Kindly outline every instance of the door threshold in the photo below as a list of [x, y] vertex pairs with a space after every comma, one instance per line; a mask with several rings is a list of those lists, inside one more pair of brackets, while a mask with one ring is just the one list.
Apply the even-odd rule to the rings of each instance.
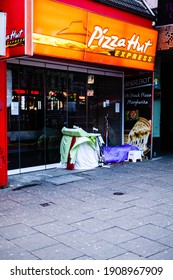
[[53, 164], [45, 165], [37, 166], [29, 167], [18, 169], [8, 170], [8, 176], [13, 175], [24, 173], [27, 173], [36, 171], [40, 171], [54, 168], [57, 168], [57, 164], [59, 163], [55, 163]]

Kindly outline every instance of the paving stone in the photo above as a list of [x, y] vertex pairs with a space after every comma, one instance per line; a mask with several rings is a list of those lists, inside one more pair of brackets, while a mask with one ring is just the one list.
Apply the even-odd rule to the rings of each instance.
[[125, 216], [125, 215], [131, 218], [136, 219], [142, 218], [148, 216], [152, 215], [152, 214], [157, 212], [157, 211], [155, 208], [154, 210], [141, 208], [142, 207], [133, 206], [131, 207], [130, 207], [126, 209], [123, 209], [116, 212], [118, 212], [120, 216]]
[[97, 237], [95, 235], [84, 232], [80, 230], [76, 230], [76, 231], [71, 232], [63, 234], [64, 235], [59, 235], [53, 238], [60, 242], [67, 245], [68, 246], [77, 249], [75, 250], [83, 251], [87, 247], [92, 247], [95, 242], [99, 241]]
[[[157, 161], [150, 160], [139, 163], [121, 164], [112, 165], [107, 168], [97, 168], [85, 171], [60, 169], [56, 168], [9, 176], [9, 180], [12, 184], [8, 189], [0, 190], [0, 258], [2, 253], [3, 258], [12, 259], [57, 259], [112, 259], [166, 259], [172, 259], [173, 219], [173, 182], [172, 177], [173, 161], [172, 157], [160, 157]], [[112, 195], [117, 191], [123, 191], [124, 195], [120, 196]], [[10, 235], [7, 240], [6, 233]]]
[[28, 226], [32, 227], [48, 223], [55, 221], [56, 217], [53, 218], [46, 215], [42, 216], [44, 215], [40, 215], [37, 213], [35, 214], [31, 216], [32, 215], [27, 215], [19, 217], [18, 218], [19, 221], [24, 224]]
[[119, 218], [118, 212], [116, 212], [117, 216], [116, 218], [109, 220], [106, 221], [109, 225], [113, 227], [117, 227], [122, 229], [129, 230], [143, 225], [148, 224], [147, 217], [144, 221], [141, 219], [135, 219], [128, 216], [120, 216]]
[[57, 185], [59, 185], [71, 182], [83, 180], [85, 178], [78, 176], [73, 175], [69, 175], [67, 176], [62, 176], [56, 177], [45, 179], [45, 181], [47, 181]]
[[34, 255], [40, 259], [45, 260], [70, 260], [82, 257], [83, 255], [83, 253], [78, 251], [63, 244], [60, 243], [53, 246], [51, 246], [41, 249], [37, 250], [32, 252]]
[[[58, 191], [59, 193], [70, 196], [70, 197], [83, 201], [85, 201], [87, 197], [88, 198], [92, 197], [93, 194], [91, 192], [84, 190], [81, 189], [76, 187], [76, 185], [73, 187], [72, 183], [69, 189], [69, 186], [67, 186], [64, 188], [60, 188]], [[65, 186], [64, 184], [63, 186]]]
[[101, 232], [95, 233], [95, 237], [101, 240], [101, 239], [109, 242], [115, 245], [117, 245], [126, 241], [134, 239], [138, 237], [138, 235], [137, 235], [116, 227], [115, 227], [108, 229]]
[[31, 234], [26, 236], [20, 237], [22, 238], [17, 238], [11, 241], [13, 242], [13, 243], [22, 248], [30, 252], [33, 252], [31, 251], [35, 250], [48, 247], [48, 246], [55, 245], [58, 243], [56, 240], [49, 237], [41, 233], [37, 233], [35, 234]]
[[123, 210], [123, 209], [127, 209], [133, 206], [133, 205], [129, 203], [119, 202], [121, 201], [116, 201], [113, 199], [103, 198], [105, 197], [99, 196], [94, 196], [96, 197], [89, 198], [85, 203], [83, 206], [82, 211], [87, 212], [92, 211], [90, 210], [107, 209], [114, 211]]
[[170, 235], [160, 239], [158, 239], [158, 243], [159, 242], [163, 244], [169, 246], [167, 247], [172, 247], [173, 249], [173, 232], [172, 235]]
[[58, 216], [57, 217], [58, 220], [65, 223], [66, 224], [70, 224], [68, 225], [85, 220], [89, 219], [88, 218], [88, 216], [76, 210], [70, 210], [70, 211], [66, 209], [60, 211]]
[[126, 253], [125, 253], [121, 255], [111, 258], [110, 260], [142, 260], [146, 258], [143, 258], [133, 253], [129, 252], [128, 252]]
[[76, 260], [93, 260], [93, 258], [89, 257], [86, 255], [73, 259]]
[[109, 259], [116, 256], [120, 255], [126, 252], [126, 250], [112, 244], [103, 240], [101, 240], [96, 242], [91, 246], [85, 247], [83, 251], [86, 254], [90, 257], [96, 260], [102, 260]]
[[133, 205], [139, 206], [144, 208], [148, 208], [147, 209], [155, 206], [160, 207], [158, 206], [163, 204], [162, 203], [156, 200], [151, 200], [147, 198], [141, 198], [139, 199], [138, 199], [134, 201], [133, 200]]
[[14, 247], [10, 249], [8, 249], [0, 250], [0, 259], [3, 260], [38, 260], [38, 258], [34, 256], [30, 253], [26, 251], [21, 249], [16, 246], [17, 247]]
[[9, 209], [14, 209], [20, 207], [20, 204], [10, 199], [6, 199], [6, 200], [1, 201], [0, 206], [0, 210], [3, 214], [3, 211], [7, 211]]
[[75, 228], [91, 234], [94, 233], [105, 230], [105, 229], [109, 228], [109, 225], [106, 223], [94, 218], [91, 218], [89, 219], [75, 223], [73, 223], [73, 227]]
[[[158, 213], [156, 213], [154, 214], [140, 219], [142, 225], [143, 224], [150, 224], [148, 223], [153, 224], [159, 226], [165, 228], [163, 227], [167, 227], [173, 225], [173, 217], [166, 215]], [[173, 231], [173, 226], [172, 229]]]
[[152, 240], [157, 240], [159, 239], [173, 234], [173, 231], [168, 230], [161, 227], [160, 227], [153, 225], [147, 224], [149, 225], [145, 225], [131, 230], [130, 231], [140, 236], [142, 236], [148, 238]]
[[164, 205], [161, 205], [151, 208], [152, 211], [156, 211], [161, 214], [164, 214], [169, 216], [173, 216], [173, 209], [172, 205], [166, 204], [162, 204]]
[[13, 242], [7, 240], [2, 237], [0, 237], [0, 252], [2, 250], [9, 249], [13, 247], [17, 247], [13, 244]]
[[69, 232], [75, 230], [75, 228], [71, 226], [59, 221], [54, 221], [56, 222], [53, 222], [37, 226], [33, 227], [36, 230], [46, 235], [51, 237], [64, 233]]
[[102, 209], [86, 212], [85, 215], [89, 218], [94, 218], [111, 223], [112, 219], [117, 218], [115, 217], [119, 217], [119, 213], [116, 211], [111, 210], [106, 208], [106, 209], [104, 208]]
[[20, 221], [19, 220], [14, 218], [15, 217], [8, 216], [0, 215], [0, 228], [5, 226], [18, 224]]
[[169, 226], [168, 225], [167, 229], [172, 230], [173, 230], [173, 224]]
[[173, 260], [173, 248], [169, 249], [168, 249], [153, 255], [147, 258], [149, 260]]
[[145, 257], [145, 258], [150, 256], [168, 249], [168, 247], [157, 242], [153, 241], [150, 240], [142, 237], [141, 237], [119, 244], [119, 246], [133, 253], [139, 255], [137, 256]]
[[19, 224], [4, 226], [6, 227], [1, 227], [0, 230], [0, 236], [1, 236], [9, 240], [12, 239], [28, 235], [35, 233], [36, 233], [36, 230], [33, 229], [26, 225], [19, 223]]

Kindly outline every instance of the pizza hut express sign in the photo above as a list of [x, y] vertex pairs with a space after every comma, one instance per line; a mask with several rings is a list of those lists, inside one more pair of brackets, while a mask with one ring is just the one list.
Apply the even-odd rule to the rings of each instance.
[[[107, 34], [109, 30], [109, 28], [105, 28], [103, 29], [99, 26], [95, 26], [87, 45], [89, 47], [91, 47], [94, 42], [97, 43], [98, 47], [100, 47], [107, 50], [114, 51], [113, 55], [117, 57], [135, 60], [138, 60], [146, 62], [153, 62], [155, 57], [146, 55], [147, 50], [152, 46], [153, 46], [153, 44], [149, 38], [147, 41], [141, 42], [140, 37], [141, 36], [134, 33], [129, 39], [122, 38], [116, 35], [114, 35], [108, 36]], [[125, 50], [116, 50], [116, 48], [122, 48]]]
[[6, 47], [13, 47], [17, 45], [24, 45], [25, 38], [24, 37], [24, 29], [17, 30], [13, 29], [15, 30], [12, 30], [10, 34], [7, 34], [6, 39]]

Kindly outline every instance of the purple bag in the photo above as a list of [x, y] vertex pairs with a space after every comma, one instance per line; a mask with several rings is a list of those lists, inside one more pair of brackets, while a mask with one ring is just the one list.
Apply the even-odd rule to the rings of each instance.
[[106, 146], [103, 147], [103, 151], [104, 159], [106, 160], [104, 160], [106, 164], [111, 163], [117, 163], [122, 162], [128, 159], [128, 155], [129, 151], [134, 150], [139, 150], [139, 148], [138, 147], [127, 144], [124, 144], [124, 145], [112, 147]]

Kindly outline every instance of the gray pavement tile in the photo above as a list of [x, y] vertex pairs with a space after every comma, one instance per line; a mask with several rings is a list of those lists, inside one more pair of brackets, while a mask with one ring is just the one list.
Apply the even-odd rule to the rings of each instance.
[[152, 208], [152, 207], [162, 205], [162, 202], [160, 202], [156, 200], [151, 200], [147, 198], [143, 197], [144, 198], [137, 199], [133, 201], [133, 205], [139, 206], [143, 208], [148, 208], [146, 209], [151, 208]]
[[17, 247], [13, 244], [13, 242], [7, 240], [2, 237], [0, 237], [0, 252], [2, 249], [2, 251], [6, 249], [9, 249], [13, 247]]
[[84, 178], [79, 176], [73, 175], [69, 175], [67, 176], [60, 176], [51, 178], [45, 179], [45, 181], [58, 185], [59, 185], [71, 182], [77, 181], [84, 180]]
[[139, 255], [137, 256], [145, 257], [145, 258], [150, 256], [168, 249], [168, 247], [164, 245], [154, 241], [152, 241], [148, 239], [141, 237], [119, 244], [119, 246], [133, 253]]
[[83, 253], [76, 250], [72, 248], [61, 243], [57, 244], [53, 246], [51, 246], [41, 249], [37, 250], [32, 252], [34, 255], [40, 259], [45, 260], [70, 260], [82, 257], [83, 255]]
[[139, 236], [136, 234], [134, 234], [128, 231], [115, 227], [108, 229], [94, 234], [97, 239], [104, 240], [111, 243], [115, 245], [117, 245], [121, 243], [125, 242], [129, 240], [135, 239]]
[[4, 226], [6, 227], [1, 227], [0, 230], [0, 236], [1, 236], [9, 240], [20, 237], [28, 235], [35, 233], [36, 233], [36, 230], [33, 229], [26, 225], [19, 223], [19, 224]]
[[173, 260], [173, 248], [169, 248], [171, 249], [168, 249], [153, 255], [147, 258], [149, 260]]
[[37, 259], [39, 258], [35, 257], [30, 253], [29, 253], [27, 249], [25, 251], [24, 249], [17, 246], [12, 242], [14, 241], [9, 241], [1, 237], [0, 238], [0, 260], [32, 260]]
[[57, 217], [58, 220], [65, 223], [65, 224], [69, 224], [69, 225], [74, 223], [79, 222], [83, 220], [87, 220], [88, 218], [88, 216], [84, 214], [79, 212], [76, 208], [76, 210], [70, 210], [70, 211], [67, 209], [62, 210], [64, 211], [59, 212], [59, 213]]
[[96, 210], [105, 208], [110, 210], [115, 211], [125, 209], [131, 208], [129, 207], [134, 206], [130, 203], [126, 202], [115, 201], [114, 199], [109, 199], [105, 197], [101, 196], [94, 196], [96, 197], [92, 197], [86, 200], [85, 204], [84, 204], [82, 209], [84, 212], [88, 212], [92, 210]]
[[130, 207], [126, 209], [124, 209], [117, 211], [120, 215], [121, 216], [125, 216], [125, 215], [129, 217], [130, 218], [136, 219], [141, 218], [152, 215], [153, 213], [157, 212], [157, 209], [152, 209], [154, 210], [149, 209], [145, 209], [140, 207], [135, 206], [131, 206], [133, 207]]
[[38, 196], [32, 195], [28, 193], [27, 192], [24, 198], [24, 196], [22, 197], [18, 196], [20, 197], [17, 197], [13, 198], [13, 201], [15, 201], [21, 204], [22, 205], [31, 205], [31, 208], [33, 204], [39, 204], [48, 202], [48, 198], [45, 199]]
[[61, 207], [66, 208], [70, 211], [71, 210], [79, 209], [83, 207], [84, 203], [83, 201], [76, 199], [67, 195], [63, 195], [63, 196], [59, 198], [55, 197], [56, 198], [52, 197], [51, 201], [55, 203], [56, 205], [57, 203], [57, 206]]
[[3, 227], [10, 225], [14, 225], [19, 223], [20, 221], [17, 219], [16, 219], [13, 217], [6, 215], [8, 216], [0, 215], [0, 228]]
[[0, 206], [0, 210], [1, 212], [5, 211], [9, 209], [14, 209], [21, 206], [20, 205], [19, 203], [14, 201], [10, 199], [6, 199], [6, 200], [1, 201]]
[[30, 252], [32, 252], [32, 251], [48, 247], [49, 246], [55, 245], [59, 242], [41, 233], [35, 233], [37, 234], [33, 234], [25, 236], [18, 238], [15, 239], [10, 242], [12, 242], [17, 245], [17, 246], [22, 248]]
[[173, 224], [171, 224], [171, 225], [167, 227], [167, 229], [172, 230], [173, 230]]
[[[26, 207], [22, 206], [13, 210], [4, 212], [4, 217], [6, 217], [7, 222], [9, 218], [9, 217], [14, 221], [10, 224], [13, 224], [17, 219], [18, 223], [22, 223], [26, 225], [31, 226], [38, 225], [50, 222], [55, 220], [57, 216], [51, 217], [43, 213], [37, 208], [33, 206], [34, 207]], [[40, 206], [41, 209], [44, 208]]]
[[157, 240], [159, 242], [163, 244], [169, 246], [167, 247], [172, 247], [173, 249], [173, 233], [172, 231], [172, 235], [167, 236]]
[[88, 255], [83, 255], [83, 256], [73, 259], [76, 260], [93, 260], [93, 258], [86, 256]]
[[[144, 221], [141, 219], [135, 219], [128, 216], [121, 216], [117, 215], [117, 217], [113, 219], [109, 220], [107, 220], [107, 222], [110, 226], [115, 227], [117, 227], [125, 230], [129, 230], [143, 225], [148, 224], [147, 219], [147, 217], [145, 221]], [[118, 212], [115, 213], [118, 214]]]
[[161, 205], [160, 205], [150, 208], [154, 213], [155, 210], [155, 212], [157, 211], [158, 213], [170, 216], [173, 216], [173, 209], [172, 205], [167, 204], [163, 204]]
[[21, 201], [25, 201], [35, 199], [35, 196], [30, 193], [27, 192], [22, 190], [15, 190], [17, 191], [11, 190], [8, 194], [7, 196], [9, 200], [10, 199], [14, 201], [20, 202]]
[[[62, 185], [63, 187], [58, 189], [58, 193], [62, 194], [67, 195], [74, 198], [79, 200], [84, 201], [86, 200], [86, 198], [92, 197], [93, 194], [89, 191], [83, 190], [77, 187], [76, 184], [74, 187], [71, 183], [69, 188], [69, 185], [65, 186], [67, 185]], [[63, 188], [64, 187], [66, 188]]]
[[128, 252], [126, 253], [125, 253], [121, 255], [111, 258], [110, 260], [142, 260], [146, 258], [143, 258], [133, 253], [129, 252]]
[[77, 249], [75, 250], [83, 251], [86, 247], [93, 246], [94, 243], [98, 241], [98, 239], [95, 235], [91, 234], [85, 232], [80, 230], [76, 230], [76, 231], [71, 232], [56, 236], [54, 239], [65, 244], [70, 247]]
[[32, 227], [48, 223], [52, 222], [56, 220], [56, 217], [53, 218], [46, 215], [42, 216], [44, 215], [40, 215], [37, 213], [31, 216], [30, 214], [24, 216], [18, 217], [18, 220], [22, 223], [28, 226]]
[[34, 256], [30, 253], [24, 250], [19, 248], [16, 246], [9, 249], [0, 250], [0, 259], [3, 260], [38, 260], [38, 258]]
[[90, 191], [90, 192], [99, 190], [103, 188], [104, 186], [105, 188], [105, 183], [101, 178], [100, 181], [97, 177], [97, 183], [96, 185], [96, 181], [95, 181], [91, 180], [84, 180], [83, 179], [82, 184], [79, 185], [79, 188], [86, 191]]
[[137, 193], [139, 194], [133, 193], [134, 194], [125, 193], [125, 195], [115, 196], [115, 199], [122, 202], [130, 202], [133, 206], [133, 201], [135, 201], [135, 200], [140, 198], [144, 196], [144, 194], [142, 193]]
[[139, 181], [139, 180], [136, 182], [130, 183], [130, 187], [134, 187], [139, 190], [143, 191], [146, 195], [148, 193], [146, 192], [152, 191], [150, 190], [154, 187], [152, 186], [147, 182], [148, 183], [144, 182], [144, 180]]
[[[171, 189], [172, 184], [169, 178], [168, 178], [167, 182], [163, 177], [159, 176], [161, 177], [157, 177], [157, 179], [152, 177], [151, 178], [153, 188], [154, 187], [156, 187], [160, 189], [161, 192], [161, 189], [164, 193], [168, 188], [168, 190], [172, 190]], [[151, 175], [152, 176], [152, 172]]]
[[90, 211], [86, 212], [85, 215], [89, 218], [95, 218], [102, 221], [107, 221], [111, 222], [112, 219], [119, 217], [119, 215], [118, 211], [114, 211], [106, 208], [101, 209], [92, 211]]
[[154, 200], [154, 201], [156, 200], [160, 202], [165, 203], [166, 203], [168, 199], [169, 202], [172, 202], [173, 200], [173, 191], [168, 190], [166, 189], [164, 193], [160, 191], [160, 192], [152, 190], [154, 189], [152, 188], [150, 192], [148, 192], [145, 196], [146, 199]]
[[155, 241], [159, 239], [173, 234], [173, 231], [168, 230], [158, 226], [150, 224], [142, 226], [141, 226], [137, 228], [130, 230], [132, 232], [140, 236], [142, 236]]
[[8, 195], [11, 191], [11, 190], [10, 186], [9, 188], [4, 188], [6, 189], [0, 188], [0, 201], [7, 200], [8, 199]]
[[164, 174], [167, 172], [163, 172], [165, 173], [161, 175], [163, 176], [159, 176], [159, 180], [160, 180], [165, 183], [169, 185], [173, 186], [173, 175], [170, 173]]
[[[150, 224], [148, 223], [153, 224], [164, 228], [167, 227], [173, 225], [173, 217], [166, 215], [158, 213], [156, 213], [154, 214], [140, 219], [142, 225], [143, 224]], [[172, 226], [172, 230], [173, 230], [173, 226]], [[171, 228], [170, 229], [171, 231]]]
[[68, 232], [75, 230], [75, 228], [71, 226], [59, 221], [54, 221], [56, 222], [53, 222], [37, 226], [34, 226], [33, 229], [34, 229], [50, 237], [51, 237]]
[[123, 198], [125, 199], [120, 200], [125, 202], [129, 200], [129, 199], [126, 198], [126, 196], [130, 196], [133, 192], [133, 200], [135, 196], [138, 198], [142, 197], [146, 191], [140, 190], [139, 190], [136, 188], [131, 187], [128, 185], [129, 186], [124, 186], [120, 184], [114, 187], [110, 186], [111, 187], [108, 187], [104, 185], [104, 188], [97, 190], [93, 190], [92, 192], [98, 195], [107, 197], [108, 198], [113, 199], [117, 201], [119, 201], [120, 198], [119, 196], [114, 195], [114, 193], [119, 192], [121, 192], [125, 194], [120, 197]]
[[73, 227], [75, 228], [91, 234], [94, 233], [102, 231], [110, 227], [109, 226], [107, 223], [94, 218], [91, 218], [89, 219], [75, 223], [73, 223]]
[[120, 255], [126, 252], [126, 250], [112, 244], [103, 240], [101, 240], [96, 242], [90, 246], [85, 247], [82, 251], [91, 258], [95, 259], [96, 260], [102, 260], [109, 259], [116, 256]]

